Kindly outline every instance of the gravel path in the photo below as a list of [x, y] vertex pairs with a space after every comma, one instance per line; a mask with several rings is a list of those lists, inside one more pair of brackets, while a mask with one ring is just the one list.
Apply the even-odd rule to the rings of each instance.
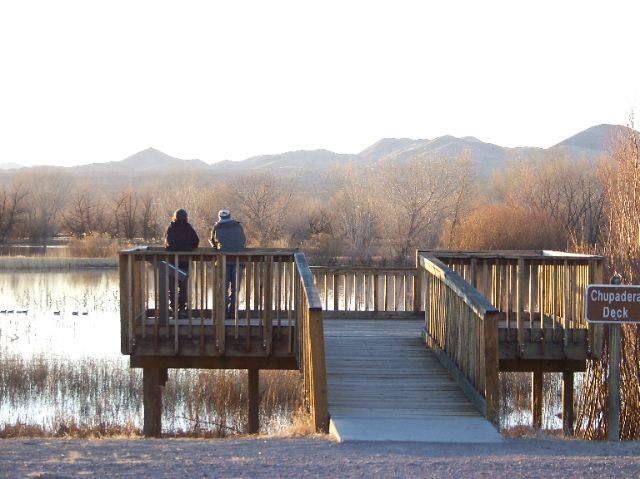
[[508, 439], [501, 445], [423, 444], [415, 443], [337, 443], [326, 437], [316, 436], [301, 438], [272, 438], [260, 437], [212, 440], [170, 439], [147, 440], [141, 439], [79, 440], [51, 439], [0, 439], [0, 478], [69, 478], [73, 477], [158, 478], [188, 478], [325, 477], [341, 478], [346, 477], [378, 478], [403, 477], [482, 477], [515, 479], [524, 477], [555, 478], [625, 478], [640, 477], [640, 442], [627, 442], [614, 444], [552, 439]]

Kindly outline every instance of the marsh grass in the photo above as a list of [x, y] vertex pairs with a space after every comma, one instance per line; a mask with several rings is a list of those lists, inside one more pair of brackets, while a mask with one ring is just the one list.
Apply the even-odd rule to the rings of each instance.
[[[245, 432], [248, 412], [247, 399], [248, 391], [246, 370], [198, 370], [180, 369], [169, 371], [169, 377], [163, 393], [163, 424], [169, 434], [199, 437], [223, 437]], [[303, 407], [301, 378], [299, 371], [260, 371], [260, 433], [271, 433], [281, 431], [291, 426], [295, 417]]]
[[[140, 370], [130, 369], [125, 358], [70, 360], [39, 355], [26, 359], [16, 354], [3, 352], [0, 363], [0, 437], [36, 436], [41, 437], [127, 437], [140, 435], [143, 423], [142, 375]], [[247, 420], [247, 388], [246, 371], [226, 370], [183, 370], [169, 370], [169, 377], [163, 392], [163, 434], [170, 436], [203, 437], [221, 437], [244, 433]], [[260, 417], [262, 433], [276, 433], [291, 429], [299, 433], [304, 415], [300, 374], [296, 371], [263, 371], [260, 375]]]
[[119, 250], [131, 246], [128, 244], [124, 244], [112, 238], [105, 234], [96, 234], [80, 238], [74, 238], [68, 241], [66, 250], [66, 254], [70, 257], [85, 258], [101, 258], [116, 257]]
[[[516, 437], [535, 435], [540, 432], [532, 428], [531, 397], [531, 373], [514, 373], [502, 372], [500, 376], [500, 429], [506, 435]], [[554, 434], [561, 426], [559, 415], [561, 408], [561, 374], [555, 373], [545, 373], [543, 377], [543, 413], [542, 428], [546, 434]]]

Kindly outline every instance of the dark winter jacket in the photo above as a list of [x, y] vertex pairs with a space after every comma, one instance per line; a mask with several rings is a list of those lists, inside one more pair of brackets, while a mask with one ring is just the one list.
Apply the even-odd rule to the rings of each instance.
[[172, 221], [166, 231], [165, 236], [165, 247], [167, 251], [191, 251], [199, 246], [199, 238], [196, 232], [188, 222], [182, 221]]
[[219, 250], [224, 251], [240, 251], [245, 248], [246, 240], [242, 225], [237, 220], [228, 220], [215, 223], [211, 232], [210, 243]]

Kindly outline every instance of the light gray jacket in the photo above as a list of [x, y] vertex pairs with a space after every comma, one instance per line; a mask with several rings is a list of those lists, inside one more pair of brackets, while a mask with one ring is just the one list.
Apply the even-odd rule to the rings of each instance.
[[214, 247], [221, 251], [240, 251], [245, 248], [246, 240], [243, 228], [239, 221], [232, 220], [219, 221], [215, 223], [211, 231], [210, 244]]

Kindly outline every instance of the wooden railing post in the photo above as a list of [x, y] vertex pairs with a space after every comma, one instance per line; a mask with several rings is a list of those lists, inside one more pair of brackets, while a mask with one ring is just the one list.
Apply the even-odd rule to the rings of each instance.
[[516, 316], [517, 332], [518, 354], [520, 355], [524, 346], [524, 323], [523, 319], [524, 305], [525, 271], [524, 270], [524, 259], [520, 258], [517, 262], [516, 271]]
[[326, 372], [324, 345], [323, 320], [323, 315], [321, 310], [309, 311], [309, 322], [308, 327], [309, 339], [311, 347], [311, 359], [310, 363], [311, 369], [311, 378], [313, 411], [312, 412], [316, 431], [321, 432], [328, 432], [329, 428], [328, 397], [327, 391]]
[[264, 300], [264, 309], [263, 316], [264, 314], [263, 335], [263, 345], [267, 354], [270, 355], [272, 352], [272, 335], [273, 331], [272, 324], [272, 263], [273, 257], [265, 258], [263, 287]]
[[129, 319], [129, 303], [131, 300], [128, 293], [129, 289], [128, 260], [128, 255], [120, 254], [119, 259], [120, 304], [121, 318], [121, 353], [127, 355], [131, 353], [130, 344]]
[[421, 303], [422, 295], [422, 276], [421, 272], [420, 263], [419, 251], [416, 251], [416, 270], [414, 278], [413, 290], [414, 292], [413, 303], [413, 308], [414, 312], [420, 312], [423, 307]]

